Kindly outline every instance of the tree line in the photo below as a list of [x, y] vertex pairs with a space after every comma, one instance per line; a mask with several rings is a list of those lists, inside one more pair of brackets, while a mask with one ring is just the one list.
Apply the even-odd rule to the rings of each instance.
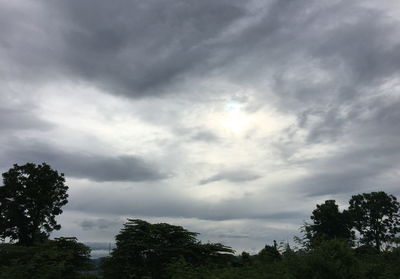
[[68, 203], [68, 197], [64, 174], [58, 172], [45, 163], [39, 164], [28, 163], [24, 165], [15, 165], [3, 175], [3, 184], [0, 188], [0, 239], [4, 242], [0, 246], [0, 278], [133, 278], [173, 279], [208, 278], [222, 279], [227, 278], [277, 278], [314, 279], [359, 278], [400, 278], [400, 252], [398, 235], [400, 231], [400, 205], [395, 196], [382, 192], [364, 193], [352, 196], [346, 209], [340, 210], [335, 200], [328, 200], [316, 206], [310, 217], [311, 222], [305, 223], [301, 230], [302, 236], [295, 239], [299, 247], [293, 248], [287, 243], [276, 243], [268, 244], [255, 255], [244, 252], [237, 256], [232, 248], [219, 243], [203, 243], [197, 239], [198, 233], [189, 231], [182, 227], [164, 223], [152, 224], [140, 219], [128, 219], [116, 237], [116, 246], [108, 256], [101, 259], [100, 265], [95, 267], [90, 259], [90, 249], [73, 237], [63, 237], [49, 240], [50, 233], [61, 228], [55, 218], [62, 213], [62, 207]]
[[396, 234], [400, 232], [400, 218], [399, 211], [400, 205], [395, 196], [387, 194], [381, 191], [355, 195], [350, 199], [348, 209], [341, 212], [338, 207], [335, 200], [326, 200], [322, 205], [317, 205], [311, 216], [312, 224], [304, 224], [303, 231], [305, 236], [304, 243], [307, 247], [312, 247], [322, 241], [329, 239], [341, 239], [345, 240], [353, 247], [356, 240], [356, 233], [358, 234], [357, 245], [366, 245], [370, 247], [375, 247], [377, 251], [381, 250], [383, 245], [390, 245], [395, 238]]

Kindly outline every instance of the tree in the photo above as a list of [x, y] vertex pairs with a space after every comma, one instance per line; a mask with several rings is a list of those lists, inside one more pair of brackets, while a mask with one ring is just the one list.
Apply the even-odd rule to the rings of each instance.
[[353, 217], [354, 226], [361, 236], [360, 242], [368, 245], [372, 245], [379, 251], [384, 243], [390, 242], [400, 230], [399, 226], [400, 224], [400, 214], [399, 216], [400, 205], [396, 198], [392, 195], [389, 195], [382, 191], [378, 192], [365, 193], [353, 196], [349, 202], [349, 211]]
[[351, 241], [354, 237], [354, 233], [352, 231], [352, 221], [350, 215], [347, 211], [340, 212], [338, 206], [334, 200], [326, 200], [323, 204], [317, 205], [315, 210], [313, 210], [311, 217], [310, 217], [314, 224], [306, 224], [305, 229], [306, 237], [310, 243], [312, 245], [319, 242], [323, 240], [336, 239], [342, 239]]
[[67, 203], [67, 192], [68, 186], [64, 185], [65, 181], [64, 174], [60, 174], [45, 163], [37, 165], [30, 163], [20, 166], [16, 164], [9, 171], [2, 174], [4, 185], [0, 187], [0, 237], [4, 239], [8, 238], [13, 241], [17, 240], [20, 244], [29, 246], [48, 238], [50, 232], [54, 230], [58, 230], [62, 227], [56, 222], [55, 217], [62, 213], [61, 207]]
[[198, 265], [205, 264], [218, 263], [219, 259], [224, 257], [224, 254], [230, 254], [234, 252], [231, 249], [221, 244], [215, 244], [211, 243], [203, 244], [196, 239], [197, 233], [188, 231], [180, 226], [176, 226], [164, 223], [155, 224], [151, 224], [145, 221], [137, 219], [128, 219], [128, 222], [124, 224], [124, 227], [116, 237], [116, 248], [112, 250], [111, 257], [105, 260], [103, 266], [105, 278], [141, 278], [147, 276], [151, 278], [168, 278], [167, 271], [168, 265], [180, 258], [184, 259], [189, 264]]

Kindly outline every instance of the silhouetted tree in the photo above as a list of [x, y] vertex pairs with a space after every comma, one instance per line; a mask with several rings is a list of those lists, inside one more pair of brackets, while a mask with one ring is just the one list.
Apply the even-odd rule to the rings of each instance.
[[168, 265], [180, 258], [184, 259], [187, 263], [196, 265], [207, 264], [212, 264], [219, 261], [219, 259], [224, 257], [224, 253], [234, 253], [231, 249], [221, 244], [215, 244], [211, 243], [203, 244], [196, 239], [197, 233], [188, 231], [180, 226], [174, 226], [166, 223], [152, 224], [142, 220], [136, 219], [129, 219], [125, 226], [116, 237], [116, 247], [112, 252], [110, 258], [105, 259], [103, 266], [105, 278], [141, 278], [145, 276], [149, 276], [154, 279], [163, 278], [169, 278], [166, 272]]
[[16, 164], [8, 171], [2, 174], [4, 185], [0, 187], [0, 237], [18, 241], [21, 245], [31, 245], [38, 241], [42, 241], [48, 238], [49, 234], [52, 230], [59, 230], [61, 227], [56, 221], [54, 217], [62, 213], [61, 207], [66, 204], [68, 195], [64, 175], [59, 173], [51, 168], [48, 164], [44, 163], [37, 165], [28, 162], [27, 164], [20, 166]]
[[381, 249], [382, 244], [389, 242], [395, 237], [396, 233], [400, 232], [400, 217], [399, 213], [400, 205], [396, 198], [392, 195], [389, 195], [382, 191], [378, 192], [365, 193], [353, 196], [349, 202], [349, 211], [353, 217], [354, 226], [361, 235], [360, 242], [364, 244], [376, 246], [377, 251]]
[[317, 205], [315, 210], [313, 210], [311, 217], [310, 217], [314, 224], [306, 224], [305, 227], [306, 238], [307, 238], [311, 245], [324, 240], [335, 239], [337, 238], [351, 241], [354, 237], [354, 233], [352, 231], [352, 221], [350, 215], [347, 211], [340, 212], [338, 206], [334, 200], [326, 200], [323, 204]]

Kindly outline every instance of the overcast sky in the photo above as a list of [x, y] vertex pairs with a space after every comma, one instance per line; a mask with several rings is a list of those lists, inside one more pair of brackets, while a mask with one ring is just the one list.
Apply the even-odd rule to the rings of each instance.
[[0, 169], [3, 173], [15, 163], [46, 162], [59, 171], [65, 173], [69, 190], [69, 202], [59, 220], [63, 228], [52, 236], [77, 236], [81, 242], [111, 243], [127, 217], [140, 218], [153, 222], [169, 222], [200, 233], [203, 240], [223, 242], [239, 251], [259, 251], [267, 242], [291, 240], [316, 205], [327, 199], [336, 199], [343, 209], [352, 194], [381, 190], [396, 195], [400, 194], [400, 5], [398, 0], [342, 0], [278, 0], [274, 1], [194, 0], [98, 1], [93, 0], [45, 1], [0, 0]]

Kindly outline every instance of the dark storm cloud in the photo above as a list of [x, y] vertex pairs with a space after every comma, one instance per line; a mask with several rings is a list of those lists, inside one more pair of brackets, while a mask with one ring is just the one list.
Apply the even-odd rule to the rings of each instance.
[[[113, 1], [70, 1], [28, 6], [8, 5], [4, 3], [3, 35], [1, 41], [4, 72], [19, 71], [21, 77], [39, 75], [42, 80], [57, 74], [73, 80], [84, 80], [105, 88], [112, 94], [121, 94], [132, 97], [164, 94], [169, 85], [218, 70], [222, 75], [257, 87], [262, 79], [273, 81], [275, 91], [281, 98], [281, 108], [298, 110], [312, 105], [324, 103], [342, 103], [355, 97], [363, 86], [397, 74], [400, 65], [399, 44], [390, 39], [390, 34], [398, 27], [385, 16], [384, 11], [362, 7], [359, 2], [340, 2], [301, 1], [269, 1], [252, 10], [238, 1]], [[315, 70], [325, 70], [333, 82], [317, 83], [302, 76]], [[243, 27], [234, 29], [233, 25], [248, 21]], [[303, 70], [292, 74], [293, 69], [300, 66]], [[23, 21], [13, 20], [13, 14]]]
[[184, 78], [185, 74], [193, 69], [203, 67], [209, 63], [210, 54], [213, 50], [213, 45], [209, 42], [215, 38], [236, 19], [240, 17], [244, 11], [237, 5], [238, 1], [120, 1], [117, 6], [116, 3], [92, 1], [70, 1], [62, 3], [61, 9], [66, 12], [66, 17], [70, 20], [69, 27], [65, 32], [65, 42], [71, 51], [66, 59], [73, 72], [90, 80], [95, 80], [117, 94], [124, 94], [130, 96], [138, 96], [147, 94], [149, 90], [154, 94], [156, 88], [160, 93], [161, 87], [173, 82], [180, 78]]
[[[215, 52], [214, 40], [236, 20], [246, 13], [245, 9], [236, 1], [129, 1], [121, 0], [113, 3], [106, 1], [72, 1], [52, 3], [31, 3], [27, 6], [2, 3], [5, 16], [0, 44], [2, 48], [0, 53], [6, 64], [14, 66], [10, 69], [5, 64], [3, 70], [14, 77], [39, 79], [53, 78], [61, 75], [68, 79], [89, 81], [113, 94], [120, 94], [132, 97], [163, 94], [163, 87], [182, 79], [194, 70], [208, 71], [207, 66], [214, 63], [211, 53]], [[10, 15], [22, 20], [17, 20]]]
[[9, 148], [2, 150], [3, 153], [1, 161], [1, 166], [5, 168], [15, 163], [23, 164], [27, 162], [33, 162], [37, 163], [46, 162], [59, 171], [64, 173], [68, 176], [80, 178], [86, 178], [91, 180], [100, 182], [105, 181], [133, 181], [131, 182], [158, 180], [166, 178], [168, 176], [159, 170], [155, 165], [147, 162], [140, 157], [127, 155], [121, 156], [106, 156], [73, 152], [69, 152], [41, 143], [34, 142], [30, 144], [20, 143], [17, 140], [12, 143]]
[[199, 182], [200, 185], [202, 185], [218, 181], [225, 180], [230, 182], [237, 183], [251, 181], [255, 180], [260, 178], [261, 176], [254, 173], [250, 171], [244, 170], [232, 170], [228, 171], [223, 171], [212, 176], [204, 179]]

